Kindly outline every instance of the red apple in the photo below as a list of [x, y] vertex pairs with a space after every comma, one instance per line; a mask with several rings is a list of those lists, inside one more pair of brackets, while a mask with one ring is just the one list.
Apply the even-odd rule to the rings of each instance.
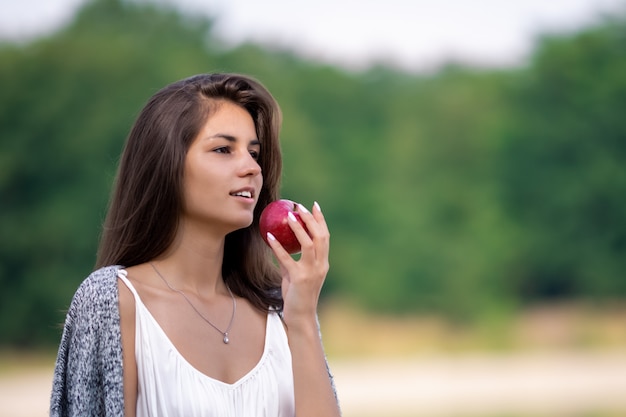
[[295, 202], [287, 199], [282, 199], [272, 202], [265, 208], [261, 214], [259, 223], [261, 236], [267, 244], [267, 232], [270, 232], [278, 241], [288, 253], [295, 254], [300, 252], [301, 246], [294, 233], [288, 223], [288, 213], [291, 212], [302, 226], [306, 228], [299, 214], [296, 210], [297, 206]]

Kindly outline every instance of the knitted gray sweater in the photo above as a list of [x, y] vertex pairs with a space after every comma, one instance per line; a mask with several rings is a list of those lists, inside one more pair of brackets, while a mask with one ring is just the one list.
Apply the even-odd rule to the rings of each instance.
[[108, 266], [93, 272], [78, 288], [68, 310], [54, 371], [50, 410], [50, 417], [81, 416], [89, 416], [124, 417], [122, 355], [118, 301], [117, 274], [118, 266]]

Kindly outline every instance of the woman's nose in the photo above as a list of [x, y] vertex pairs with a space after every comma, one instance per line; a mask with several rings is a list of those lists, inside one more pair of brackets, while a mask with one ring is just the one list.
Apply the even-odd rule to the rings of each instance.
[[240, 172], [242, 176], [252, 176], [257, 175], [261, 173], [261, 168], [257, 161], [250, 153], [246, 152], [244, 156], [243, 154], [241, 165]]

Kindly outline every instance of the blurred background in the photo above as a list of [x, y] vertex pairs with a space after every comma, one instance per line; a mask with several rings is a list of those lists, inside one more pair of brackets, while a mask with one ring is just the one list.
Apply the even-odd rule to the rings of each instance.
[[310, 206], [315, 199], [321, 204], [332, 232], [331, 270], [325, 285], [320, 312], [324, 339], [346, 417], [386, 416], [391, 417], [612, 417], [626, 415], [626, 145], [626, 3], [619, 1], [496, 2], [492, 1], [320, 1], [310, 4], [282, 1], [31, 0], [18, 3], [0, 0], [0, 416], [45, 416], [61, 323], [74, 291], [93, 268], [97, 243], [120, 151], [132, 122], [149, 96], [168, 83], [200, 72], [242, 72], [258, 78], [273, 92], [284, 112], [282, 142], [285, 160], [282, 195]]

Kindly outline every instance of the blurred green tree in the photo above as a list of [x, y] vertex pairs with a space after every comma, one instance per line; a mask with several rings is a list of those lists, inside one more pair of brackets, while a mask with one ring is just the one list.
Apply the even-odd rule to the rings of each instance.
[[502, 197], [512, 220], [519, 228], [518, 255], [512, 268], [515, 292], [525, 299], [623, 297], [626, 293], [626, 126], [623, 119], [626, 108], [626, 19], [616, 17], [571, 36], [547, 36], [543, 38], [528, 70], [521, 74], [511, 101], [514, 116], [502, 152]]

